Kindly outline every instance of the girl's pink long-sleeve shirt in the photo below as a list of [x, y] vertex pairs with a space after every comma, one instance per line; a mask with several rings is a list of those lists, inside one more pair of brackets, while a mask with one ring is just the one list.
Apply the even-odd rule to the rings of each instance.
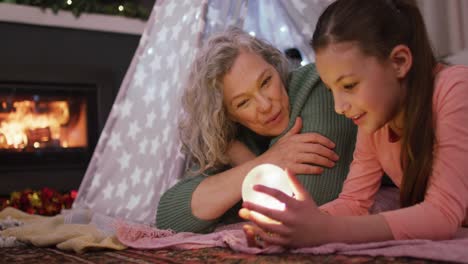
[[[411, 207], [381, 213], [389, 226], [395, 239], [447, 239], [451, 238], [464, 221], [467, 215], [468, 201], [468, 67], [457, 65], [443, 68], [436, 76], [433, 103], [436, 142], [434, 148], [433, 172], [429, 179], [427, 191], [424, 201]], [[389, 127], [387, 125], [370, 135], [359, 130], [352, 164], [341, 194], [337, 199], [322, 206], [320, 209], [332, 215], [365, 215], [374, 202], [374, 197], [379, 188], [383, 172], [387, 174], [399, 188], [403, 174], [400, 161], [401, 140], [393, 143], [389, 141]], [[417, 133], [425, 133], [424, 130]]]

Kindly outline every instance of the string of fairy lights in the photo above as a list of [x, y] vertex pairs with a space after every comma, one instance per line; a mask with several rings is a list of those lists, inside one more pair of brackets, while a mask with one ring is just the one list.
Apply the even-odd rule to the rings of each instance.
[[84, 13], [97, 13], [102, 14], [122, 16], [147, 20], [151, 11], [148, 7], [136, 1], [112, 0], [0, 0], [0, 3], [10, 3], [14, 4], [36, 6], [45, 9], [50, 9], [55, 13], [61, 10], [71, 11], [77, 17]]

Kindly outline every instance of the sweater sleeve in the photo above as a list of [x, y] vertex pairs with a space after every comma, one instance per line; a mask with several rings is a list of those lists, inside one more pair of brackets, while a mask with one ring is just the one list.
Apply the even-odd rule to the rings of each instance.
[[465, 218], [468, 205], [468, 163], [466, 158], [468, 153], [468, 68], [457, 66], [446, 70], [444, 79], [439, 78], [434, 97], [434, 110], [436, 126], [436, 142], [434, 146], [433, 170], [429, 180], [424, 202], [403, 209], [382, 213], [390, 227], [395, 239], [448, 239], [452, 237]]
[[[350, 120], [343, 116], [336, 113], [333, 107], [333, 97], [321, 81], [314, 64], [309, 64], [296, 70], [291, 74], [288, 87], [288, 94], [290, 98], [291, 112], [289, 128], [293, 126], [296, 119], [299, 115], [303, 120], [301, 133], [307, 133], [311, 132], [318, 133], [332, 140], [336, 145], [335, 152], [339, 155], [339, 159], [333, 168], [324, 168], [324, 172], [318, 175], [302, 174], [296, 175], [301, 184], [305, 187], [318, 205], [321, 205], [337, 198], [342, 189], [344, 181], [349, 171], [349, 166], [351, 162], [355, 145], [356, 137], [356, 127]], [[280, 139], [282, 135], [272, 140], [272, 145]]]
[[217, 220], [207, 221], [198, 218], [192, 214], [191, 205], [192, 194], [200, 183], [208, 176], [202, 175], [198, 175], [194, 177], [189, 177], [181, 181], [165, 192], [161, 198], [158, 207], [156, 224], [159, 229], [171, 229], [177, 232], [192, 232], [203, 233], [211, 231], [217, 222]]
[[358, 130], [357, 140], [353, 158], [348, 176], [344, 182], [342, 191], [337, 199], [320, 207], [321, 210], [331, 215], [339, 215], [343, 216], [348, 215], [368, 215], [369, 209], [373, 204], [375, 195], [379, 189], [383, 171], [376, 155], [375, 148], [370, 135]]
[[[159, 202], [156, 218], [156, 227], [162, 229], [171, 229], [177, 232], [184, 232], [207, 233], [212, 231], [216, 228], [218, 224], [228, 224], [241, 221], [241, 217], [238, 217], [238, 211], [241, 207], [241, 203], [239, 202], [223, 214], [220, 218], [209, 221], [197, 218], [192, 212], [191, 205], [192, 195], [197, 187], [204, 179], [229, 168], [227, 166], [219, 170], [213, 170], [205, 172], [206, 175], [202, 174], [195, 176], [185, 175], [184, 179], [180, 181], [164, 193]], [[238, 137], [238, 139], [245, 143], [254, 154], [258, 155], [264, 151], [268, 145], [269, 139], [261, 137], [246, 129], [241, 128]]]

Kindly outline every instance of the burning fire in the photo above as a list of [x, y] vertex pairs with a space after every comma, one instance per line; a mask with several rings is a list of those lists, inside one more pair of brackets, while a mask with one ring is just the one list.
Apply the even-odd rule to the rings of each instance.
[[0, 113], [0, 148], [6, 148], [23, 149], [29, 145], [35, 148], [41, 147], [44, 142], [55, 142], [60, 143], [61, 126], [66, 125], [69, 121], [70, 117], [69, 106], [66, 101], [43, 102], [43, 103], [27, 100], [23, 101], [17, 101], [13, 103], [12, 111], [5, 113]]

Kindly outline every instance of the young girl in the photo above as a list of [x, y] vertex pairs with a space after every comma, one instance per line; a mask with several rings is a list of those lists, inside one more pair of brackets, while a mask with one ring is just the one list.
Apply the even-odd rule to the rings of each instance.
[[[285, 203], [285, 211], [275, 211], [250, 203], [244, 203], [239, 215], [256, 223], [260, 229], [249, 226], [244, 227], [249, 238], [255, 234], [268, 243], [297, 247], [311, 246], [332, 242], [354, 243], [398, 239], [450, 239], [464, 222], [468, 206], [468, 99], [468, 67], [437, 64], [431, 48], [421, 14], [414, 2], [401, 0], [338, 0], [329, 6], [320, 17], [311, 43], [316, 53], [316, 66], [322, 80], [333, 94], [336, 112], [350, 118], [359, 127], [353, 162], [339, 198], [318, 208], [313, 200], [300, 185], [294, 176], [290, 175], [291, 180], [296, 189], [297, 198], [291, 198], [280, 192], [263, 186], [255, 186], [256, 190], [266, 193]], [[368, 210], [372, 205], [384, 171], [400, 189], [400, 209], [369, 216]], [[251, 209], [282, 223], [263, 223], [250, 214]]]

